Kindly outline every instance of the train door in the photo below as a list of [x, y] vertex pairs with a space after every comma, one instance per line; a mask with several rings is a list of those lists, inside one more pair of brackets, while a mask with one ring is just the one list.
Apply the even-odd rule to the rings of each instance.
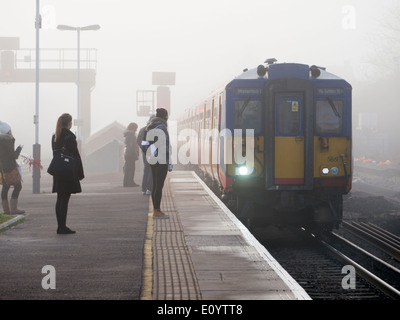
[[274, 161], [275, 165], [274, 171], [275, 185], [304, 185], [305, 169], [305, 139], [304, 116], [304, 99], [302, 93], [277, 93], [275, 96], [275, 139], [274, 143], [275, 147], [275, 157]]
[[314, 182], [313, 177], [314, 158], [313, 151], [314, 135], [313, 128], [314, 124], [313, 107], [313, 87], [308, 79], [290, 79], [274, 79], [269, 81], [265, 89], [265, 104], [266, 108], [265, 113], [264, 139], [265, 161], [265, 184], [266, 190], [312, 190]]

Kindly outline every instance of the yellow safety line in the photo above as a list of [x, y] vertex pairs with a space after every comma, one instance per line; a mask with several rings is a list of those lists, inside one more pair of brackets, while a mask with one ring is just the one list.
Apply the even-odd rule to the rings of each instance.
[[153, 275], [153, 258], [152, 247], [153, 229], [152, 208], [152, 204], [151, 197], [149, 197], [149, 209], [147, 227], [145, 239], [144, 250], [144, 261], [143, 282], [143, 286], [141, 294], [140, 300], [152, 300]]

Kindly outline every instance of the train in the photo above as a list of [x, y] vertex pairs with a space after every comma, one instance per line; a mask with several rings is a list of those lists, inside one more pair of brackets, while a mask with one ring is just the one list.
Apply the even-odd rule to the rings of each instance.
[[186, 138], [179, 138], [178, 147], [185, 160], [179, 162], [191, 169], [195, 168], [241, 221], [250, 226], [266, 223], [282, 225], [292, 224], [331, 230], [339, 227], [343, 218], [343, 196], [349, 193], [352, 187], [353, 160], [352, 155], [352, 87], [347, 81], [319, 66], [296, 63], [280, 63], [272, 57], [256, 67], [244, 71], [224, 86], [214, 91], [198, 104], [188, 108], [177, 120], [177, 129]]

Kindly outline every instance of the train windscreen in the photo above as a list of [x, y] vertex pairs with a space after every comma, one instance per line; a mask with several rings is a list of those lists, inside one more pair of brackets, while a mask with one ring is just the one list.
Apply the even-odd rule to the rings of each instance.
[[257, 133], [261, 132], [262, 128], [262, 105], [261, 101], [257, 100], [252, 100], [249, 99], [245, 100], [235, 100], [235, 129], [254, 129], [254, 132]]
[[339, 100], [334, 101], [329, 98], [325, 100], [318, 100], [316, 104], [316, 128], [319, 133], [342, 133], [342, 117], [343, 101]]

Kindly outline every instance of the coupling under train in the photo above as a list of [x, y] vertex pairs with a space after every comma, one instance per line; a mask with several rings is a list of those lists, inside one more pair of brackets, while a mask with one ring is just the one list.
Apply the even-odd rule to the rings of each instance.
[[[194, 107], [187, 109], [177, 123], [178, 132], [184, 129], [191, 129], [187, 139], [196, 150], [196, 160], [191, 163], [201, 170], [203, 176], [233, 211], [245, 224], [254, 225], [263, 222], [285, 225], [291, 223], [326, 229], [338, 228], [342, 220], [343, 210], [343, 196], [352, 189], [352, 87], [348, 82], [320, 67], [294, 63], [277, 63], [276, 59], [269, 59], [254, 69], [246, 70], [222, 88], [213, 92], [203, 101]], [[236, 132], [232, 136], [241, 138], [239, 147], [242, 158], [247, 153], [252, 152], [252, 161], [249, 167], [247, 162], [237, 162], [231, 153], [235, 153], [234, 138], [229, 139], [226, 135], [215, 136], [215, 132], [221, 132], [227, 129]]]

